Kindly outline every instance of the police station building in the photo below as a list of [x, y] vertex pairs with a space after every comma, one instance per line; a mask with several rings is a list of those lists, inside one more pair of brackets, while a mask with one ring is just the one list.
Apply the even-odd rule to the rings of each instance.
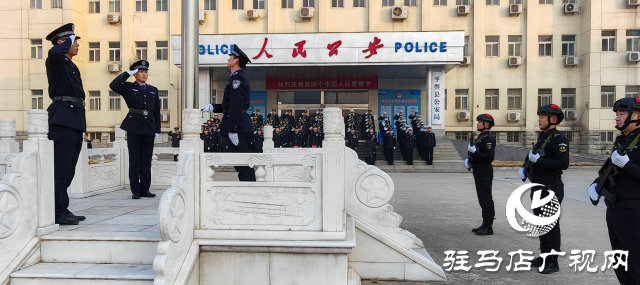
[[[199, 47], [199, 104], [220, 103], [229, 74], [225, 67], [231, 44], [238, 44], [252, 60], [246, 70], [252, 85], [252, 111], [259, 108], [263, 114], [275, 108], [279, 114], [292, 108], [297, 116], [307, 109], [312, 113], [323, 107], [340, 107], [346, 112], [372, 110], [375, 116], [417, 112], [440, 134], [464, 140], [475, 127], [475, 116], [485, 113], [491, 113], [497, 122], [493, 130], [499, 144], [527, 147], [536, 139], [538, 106], [551, 103], [560, 105], [567, 118], [559, 127], [571, 142], [571, 152], [602, 154], [608, 152], [615, 136], [613, 101], [628, 96], [638, 96], [640, 85], [640, 14], [636, 13], [637, 1], [621, 0], [594, 1], [556, 0], [525, 1], [413, 0], [199, 0]], [[45, 109], [49, 105], [44, 60], [51, 45], [43, 39], [53, 29], [65, 23], [75, 22], [77, 34], [82, 37], [79, 55], [73, 59], [81, 71], [87, 98], [87, 121], [90, 138], [106, 146], [113, 137], [114, 128], [127, 113], [126, 105], [107, 85], [136, 59], [147, 59], [150, 64], [150, 84], [158, 87], [162, 100], [162, 128], [165, 133], [181, 124], [180, 65], [181, 0], [73, 0], [25, 0], [0, 2], [0, 19], [8, 32], [2, 34], [0, 90], [4, 100], [0, 107], [0, 117], [16, 119], [19, 131], [26, 131], [26, 110], [33, 108]]]

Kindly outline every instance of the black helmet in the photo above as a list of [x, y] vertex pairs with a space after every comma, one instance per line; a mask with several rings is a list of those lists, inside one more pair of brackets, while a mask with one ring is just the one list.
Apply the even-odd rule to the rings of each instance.
[[494, 118], [489, 114], [480, 114], [482, 115], [478, 115], [476, 119], [477, 121], [488, 122], [489, 122], [489, 129], [493, 127], [495, 124]]
[[640, 111], [640, 98], [634, 97], [626, 97], [628, 98], [623, 98], [618, 100], [614, 103], [613, 110], [615, 112], [619, 110], [626, 111]]
[[545, 105], [540, 107], [537, 112], [537, 115], [545, 115], [549, 116], [552, 115], [557, 116], [558, 120], [557, 124], [559, 124], [563, 121], [564, 117], [564, 114], [561, 108], [557, 105], [553, 104], [548, 104], [550, 105]]

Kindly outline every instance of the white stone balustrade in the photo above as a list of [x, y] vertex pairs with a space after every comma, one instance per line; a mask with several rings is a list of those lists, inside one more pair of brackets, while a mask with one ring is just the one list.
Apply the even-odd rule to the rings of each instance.
[[16, 124], [15, 120], [6, 119], [2, 119], [0, 122], [0, 153], [4, 152], [8, 153], [15, 152], [19, 152], [19, 144], [15, 141], [16, 133]]
[[[171, 185], [172, 180], [173, 176], [177, 174], [177, 166], [178, 162], [173, 161], [173, 155], [177, 155], [181, 152], [179, 148], [167, 147], [154, 147], [152, 161], [152, 167], [151, 171], [152, 175], [151, 186], [164, 186]], [[158, 161], [158, 156], [162, 154], [171, 154], [171, 160], [167, 161], [162, 160]]]
[[[121, 160], [123, 149], [117, 148], [103, 148], [87, 149], [87, 144], [83, 144], [76, 167], [76, 173], [68, 191], [71, 198], [82, 198], [105, 193], [124, 188], [121, 177], [123, 174]], [[91, 160], [99, 162], [91, 164]]]

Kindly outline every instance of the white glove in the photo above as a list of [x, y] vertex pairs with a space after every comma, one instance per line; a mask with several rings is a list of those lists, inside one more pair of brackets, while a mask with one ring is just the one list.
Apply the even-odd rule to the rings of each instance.
[[533, 151], [530, 151], [528, 156], [529, 160], [533, 163], [536, 163], [537, 161], [540, 157], [540, 155], [538, 154], [533, 154]]
[[238, 146], [239, 142], [238, 134], [236, 133], [229, 133], [229, 137], [232, 143], [236, 146]]
[[76, 35], [71, 35], [69, 38], [71, 39], [71, 40], [72, 45], [75, 41], [76, 37]]
[[396, 148], [397, 147], [394, 147], [394, 151]]
[[614, 151], [611, 156], [611, 161], [612, 159], [613, 164], [621, 168], [623, 168], [629, 161], [629, 157], [626, 155], [619, 155], [617, 151]]
[[214, 108], [212, 104], [209, 104], [205, 106], [202, 110], [204, 112], [213, 112]]
[[592, 183], [594, 184], [591, 184], [588, 190], [588, 193], [592, 201], [598, 201], [599, 197], [599, 196], [596, 190], [597, 186], [597, 183]]
[[475, 153], [477, 150], [475, 146], [476, 145], [469, 144], [468, 147], [468, 151], [472, 153]]
[[471, 167], [471, 165], [469, 163], [469, 159], [467, 158], [466, 157], [464, 162], [467, 169], [470, 169]]
[[518, 173], [521, 179], [524, 179], [522, 180], [526, 179], [525, 171], [524, 167], [521, 167], [518, 171]]
[[136, 70], [127, 71], [127, 73], [131, 76], [138, 72], [138, 69], [134, 69]]
[[154, 143], [155, 143], [159, 137], [159, 134], [157, 133], [155, 134]]

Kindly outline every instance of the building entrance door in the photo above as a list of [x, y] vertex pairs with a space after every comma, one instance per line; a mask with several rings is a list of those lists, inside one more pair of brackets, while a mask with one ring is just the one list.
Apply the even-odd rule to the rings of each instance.
[[350, 91], [346, 92], [340, 91], [278, 91], [278, 115], [284, 115], [288, 110], [292, 110], [292, 113], [297, 119], [304, 111], [308, 111], [308, 116], [313, 116], [319, 109], [333, 107], [342, 109], [342, 115], [346, 117], [352, 109], [358, 117], [368, 110], [368, 91]]

